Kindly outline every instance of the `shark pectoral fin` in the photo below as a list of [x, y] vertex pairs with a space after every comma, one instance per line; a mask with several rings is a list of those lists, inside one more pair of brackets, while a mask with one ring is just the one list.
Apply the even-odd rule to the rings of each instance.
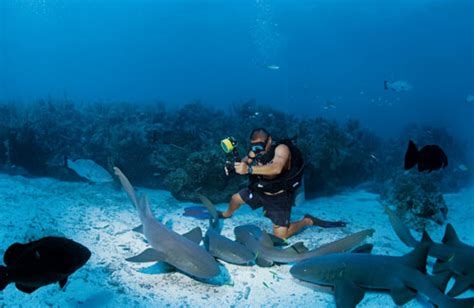
[[351, 251], [351, 253], [363, 253], [370, 254], [373, 248], [373, 244], [365, 244], [358, 247]]
[[136, 232], [141, 233], [143, 234], [144, 230], [143, 232], [143, 226], [142, 224], [132, 229], [132, 231]]
[[436, 274], [448, 271], [451, 271], [450, 264], [450, 262], [448, 261], [443, 261], [439, 259], [437, 259], [437, 260], [433, 267], [433, 273]]
[[355, 307], [363, 299], [365, 294], [364, 290], [351, 281], [345, 280], [341, 280], [336, 283], [334, 287], [334, 294], [336, 302], [337, 307]]
[[67, 277], [63, 278], [63, 279], [59, 281], [59, 285], [61, 289], [64, 288], [64, 287], [66, 284], [68, 280], [68, 277]]
[[273, 266], [274, 263], [271, 261], [265, 259], [259, 256], [257, 256], [256, 260], [256, 264], [261, 267], [269, 267]]
[[202, 232], [200, 228], [201, 227], [197, 227], [184, 234], [182, 235], [193, 242], [199, 245], [202, 239]]
[[447, 294], [448, 296], [453, 297], [457, 296], [463, 293], [471, 287], [474, 283], [474, 274], [469, 274], [471, 275], [463, 276], [457, 276], [454, 284]]
[[403, 285], [398, 286], [400, 287], [395, 287], [391, 289], [391, 296], [395, 304], [400, 306], [405, 304], [411, 300], [416, 297], [417, 292], [411, 289], [410, 289]]
[[17, 283], [16, 285], [15, 283], [16, 288], [21, 291], [25, 293], [30, 294], [37, 290], [39, 288], [25, 286]]
[[127, 258], [126, 261], [139, 263], [152, 262], [162, 261], [165, 259], [165, 255], [162, 253], [152, 248], [149, 248], [144, 251], [138, 255], [133, 257]]
[[298, 242], [294, 244], [290, 247], [292, 248], [299, 254], [305, 253], [309, 251], [309, 249], [305, 246], [303, 242]]

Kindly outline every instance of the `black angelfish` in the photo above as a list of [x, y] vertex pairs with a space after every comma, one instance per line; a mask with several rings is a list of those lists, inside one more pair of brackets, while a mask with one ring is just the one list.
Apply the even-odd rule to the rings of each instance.
[[418, 171], [421, 172], [428, 170], [429, 172], [443, 168], [448, 167], [448, 159], [446, 155], [442, 149], [437, 145], [427, 145], [418, 150], [414, 142], [410, 140], [405, 156], [405, 162], [404, 166], [405, 170], [411, 169], [416, 165], [418, 165]]
[[6, 266], [0, 266], [0, 290], [2, 290], [10, 283], [15, 283], [18, 290], [27, 293], [31, 293], [43, 286], [59, 282], [61, 289], [67, 282], [68, 277], [87, 262], [91, 255], [90, 250], [84, 246], [74, 241], [61, 237], [46, 237], [39, 240], [24, 244], [16, 243], [12, 244], [6, 251], [4, 255], [4, 262]]

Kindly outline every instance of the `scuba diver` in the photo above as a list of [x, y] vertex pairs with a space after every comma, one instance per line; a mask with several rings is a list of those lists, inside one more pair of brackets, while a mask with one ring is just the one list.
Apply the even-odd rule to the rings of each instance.
[[318, 226], [326, 228], [337, 227], [343, 227], [347, 224], [342, 221], [324, 221], [306, 213], [303, 219], [294, 222], [290, 222], [291, 211], [295, 201], [295, 191], [301, 184], [303, 175], [304, 163], [302, 155], [291, 139], [284, 140], [274, 143], [271, 136], [264, 128], [258, 128], [253, 130], [250, 136], [251, 147], [247, 155], [241, 161], [237, 160], [233, 165], [226, 165], [225, 169], [227, 176], [232, 170], [239, 175], [249, 175], [249, 185], [232, 196], [227, 210], [219, 213], [219, 218], [229, 218], [244, 204], [248, 204], [253, 210], [263, 207], [264, 215], [272, 221], [274, 235], [283, 239], [289, 238], [306, 226]]

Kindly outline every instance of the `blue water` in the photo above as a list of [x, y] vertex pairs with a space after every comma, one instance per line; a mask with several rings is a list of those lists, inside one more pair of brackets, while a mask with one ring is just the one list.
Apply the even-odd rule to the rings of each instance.
[[[160, 100], [171, 106], [178, 106], [196, 99], [229, 111], [231, 103], [255, 98], [259, 104], [270, 104], [281, 110], [299, 115], [319, 115], [343, 120], [349, 117], [357, 118], [380, 135], [395, 135], [408, 121], [441, 125], [470, 140], [474, 107], [465, 103], [466, 95], [474, 93], [474, 2], [470, 0], [394, 0], [332, 1], [246, 0], [220, 1], [216, 0], [142, 1], [82, 1], [76, 0], [26, 1], [4, 0], [0, 4], [0, 100], [26, 101], [47, 97], [65, 97], [78, 101], [130, 101], [139, 103]], [[386, 80], [407, 80], [414, 88], [411, 92], [397, 93], [384, 91], [382, 82]], [[327, 99], [335, 101], [337, 109], [323, 109]], [[280, 70], [270, 70], [267, 65], [278, 65]]]

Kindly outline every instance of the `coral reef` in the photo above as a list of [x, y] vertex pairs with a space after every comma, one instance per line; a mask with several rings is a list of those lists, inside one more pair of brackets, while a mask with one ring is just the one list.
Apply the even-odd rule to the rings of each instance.
[[414, 229], [420, 230], [426, 227], [426, 223], [430, 223], [425, 219], [429, 219], [440, 225], [444, 223], [447, 218], [448, 213], [448, 209], [442, 194], [438, 185], [438, 178], [441, 174], [422, 174], [415, 172], [399, 172], [384, 186], [385, 188], [380, 195], [383, 202], [396, 205], [399, 216], [403, 217]]
[[[466, 162], [466, 150], [462, 143], [450, 137], [446, 130], [415, 126], [410, 126], [395, 140], [382, 140], [353, 120], [342, 123], [321, 118], [311, 118], [301, 119], [250, 100], [233, 104], [231, 111], [226, 113], [195, 101], [174, 110], [167, 110], [162, 102], [143, 104], [97, 102], [76, 104], [66, 99], [56, 101], [50, 98], [31, 103], [0, 103], [0, 165], [18, 166], [33, 175], [54, 177], [70, 181], [82, 180], [64, 166], [65, 157], [73, 159], [81, 158], [93, 160], [111, 172], [112, 166], [119, 166], [136, 185], [170, 190], [177, 199], [197, 201], [197, 192], [205, 194], [215, 202], [226, 202], [233, 193], [246, 184], [246, 176], [224, 176], [223, 167], [226, 158], [219, 145], [220, 140], [228, 136], [234, 136], [239, 142], [240, 151], [243, 156], [248, 146], [250, 130], [257, 127], [265, 127], [276, 140], [295, 136], [306, 161], [305, 181], [306, 197], [311, 198], [322, 195], [327, 195], [370, 181], [378, 184], [377, 191], [385, 191], [388, 183], [398, 188], [383, 194], [384, 199], [398, 204], [418, 217], [436, 217], [437, 213], [443, 213], [441, 201], [436, 201], [435, 193], [456, 190], [467, 182], [468, 173], [452, 167]], [[412, 139], [420, 146], [430, 143], [440, 144], [449, 156], [451, 167], [443, 171], [443, 176], [414, 175], [412, 181], [401, 176], [396, 177], [397, 183], [390, 182], [402, 167], [403, 157], [408, 139]], [[428, 187], [431, 180], [436, 187]], [[409, 197], [413, 205], [408, 206]]]

